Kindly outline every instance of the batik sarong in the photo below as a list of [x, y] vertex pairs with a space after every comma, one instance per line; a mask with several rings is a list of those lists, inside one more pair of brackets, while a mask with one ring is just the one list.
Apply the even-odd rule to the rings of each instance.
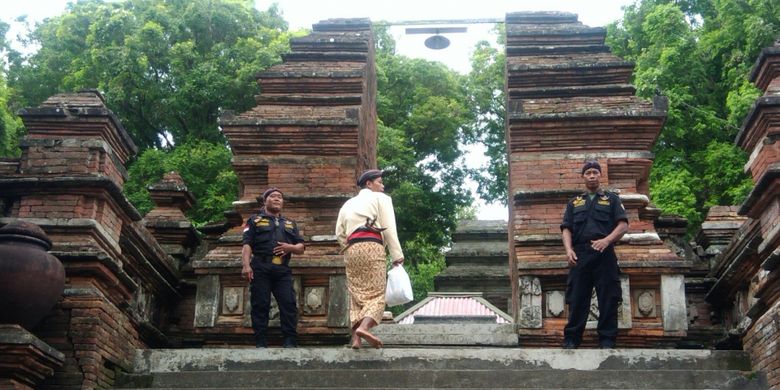
[[350, 321], [353, 328], [365, 317], [370, 317], [379, 325], [385, 308], [385, 292], [387, 275], [385, 249], [383, 245], [375, 242], [357, 242], [349, 246], [344, 252], [348, 290], [350, 294]]

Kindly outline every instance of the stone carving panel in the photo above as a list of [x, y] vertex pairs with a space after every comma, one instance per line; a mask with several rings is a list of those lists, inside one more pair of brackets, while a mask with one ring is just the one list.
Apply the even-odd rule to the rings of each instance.
[[303, 310], [305, 314], [312, 315], [318, 315], [325, 314], [326, 309], [325, 302], [326, 296], [325, 287], [310, 287], [305, 289]]
[[244, 301], [245, 287], [224, 287], [222, 293], [222, 306], [221, 315], [243, 315], [244, 311]]
[[629, 275], [625, 274], [620, 274], [621, 292], [621, 298], [622, 302], [619, 304], [618, 311], [618, 329], [631, 329], [633, 324], [632, 320], [631, 307], [630, 290]]
[[565, 292], [558, 290], [546, 292], [546, 316], [558, 318], [563, 316], [564, 312], [565, 302]]
[[634, 300], [636, 303], [636, 307], [634, 315], [637, 317], [650, 318], [657, 316], [656, 303], [656, 291], [649, 289], [639, 289], [634, 292]]
[[524, 276], [519, 278], [520, 302], [519, 325], [523, 328], [542, 328], [542, 297], [541, 284], [539, 278], [530, 276]]

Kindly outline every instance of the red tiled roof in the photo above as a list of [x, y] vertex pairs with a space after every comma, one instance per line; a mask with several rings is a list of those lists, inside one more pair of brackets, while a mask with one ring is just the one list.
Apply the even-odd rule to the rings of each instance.
[[502, 315], [491, 309], [473, 297], [444, 297], [437, 296], [433, 297], [428, 297], [429, 301], [407, 315], [398, 322], [400, 324], [410, 324], [414, 323], [414, 315], [439, 316], [452, 316], [463, 315], [467, 316], [484, 315], [496, 316], [496, 323], [510, 323]]

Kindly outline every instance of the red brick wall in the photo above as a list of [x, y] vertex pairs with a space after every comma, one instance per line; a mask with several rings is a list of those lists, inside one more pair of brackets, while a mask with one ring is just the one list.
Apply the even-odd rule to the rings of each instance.
[[100, 174], [107, 176], [119, 186], [123, 186], [124, 179], [114, 160], [110, 158], [106, 152], [108, 145], [93, 139], [84, 139], [76, 137], [62, 139], [52, 138], [46, 134], [34, 134], [25, 139], [30, 141], [23, 143], [30, 146], [23, 146], [22, 164], [20, 168], [21, 173], [30, 176], [58, 176]]
[[753, 369], [761, 371], [767, 375], [768, 384], [770, 388], [775, 389], [780, 388], [780, 299], [762, 316], [758, 319], [747, 333], [743, 340], [744, 349], [750, 354], [753, 367]]
[[49, 389], [75, 389], [112, 388], [114, 383], [115, 368], [130, 371], [135, 348], [145, 348], [139, 341], [138, 333], [127, 316], [94, 290], [86, 293], [69, 294], [66, 287], [66, 296], [52, 311], [35, 332], [41, 339], [65, 355], [65, 364], [56, 370], [55, 375], [42, 383], [41, 387]]

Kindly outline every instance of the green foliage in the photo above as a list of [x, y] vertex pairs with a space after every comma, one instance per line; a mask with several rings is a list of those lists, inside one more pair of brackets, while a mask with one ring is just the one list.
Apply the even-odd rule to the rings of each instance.
[[186, 142], [169, 152], [157, 149], [147, 149], [129, 168], [129, 179], [125, 186], [125, 195], [144, 215], [154, 207], [147, 188], [160, 181], [165, 173], [175, 171], [181, 175], [187, 187], [196, 199], [196, 203], [187, 215], [197, 226], [221, 218], [222, 212], [230, 208], [232, 203], [238, 196], [238, 179], [230, 166], [231, 152], [222, 144], [214, 144], [203, 140]]
[[285, 24], [274, 7], [264, 12], [256, 11], [251, 1], [227, 0], [164, 1], [130, 0], [119, 2], [89, 0], [70, 4], [65, 14], [44, 21], [29, 33], [27, 45], [40, 45], [39, 51], [29, 55], [10, 54], [9, 84], [18, 93], [14, 102], [17, 108], [36, 105], [52, 94], [86, 88], [96, 88], [104, 94], [108, 105], [119, 117], [137, 144], [143, 148], [169, 146], [193, 139], [223, 142], [216, 123], [221, 107], [244, 111], [254, 105], [253, 97], [257, 92], [253, 74], [279, 61], [279, 54], [288, 50], [288, 35]]
[[21, 154], [18, 145], [19, 137], [22, 135], [23, 125], [20, 118], [12, 114], [8, 108], [9, 89], [8, 89], [2, 74], [0, 72], [0, 157], [17, 157]]
[[[6, 83], [5, 70], [5, 63], [0, 56], [0, 157], [14, 157], [20, 154], [18, 147], [18, 140], [22, 132], [23, 128], [21, 120], [10, 111], [8, 103], [11, 90], [10, 91]], [[8, 31], [9, 25], [0, 20], [0, 54], [6, 53], [9, 48], [8, 43], [5, 38]]]
[[[479, 143], [485, 146], [485, 154], [490, 161], [471, 176], [478, 182], [478, 194], [487, 202], [498, 201], [506, 205], [508, 197], [508, 171], [505, 129], [505, 118], [506, 114], [505, 103], [504, 82], [505, 54], [484, 41], [477, 44], [471, 58], [472, 70], [468, 76], [467, 87], [472, 120], [468, 125], [467, 142], [472, 143]], [[500, 42], [505, 35], [499, 34]]]
[[780, 5], [774, 0], [690, 0], [682, 1], [660, 0], [645, 0], [626, 7], [622, 21], [608, 26], [608, 42], [614, 53], [636, 63], [634, 81], [640, 95], [648, 98], [659, 92], [668, 97], [670, 104], [667, 121], [655, 147], [656, 158], [651, 174], [651, 194], [654, 202], [666, 212], [682, 215], [689, 219], [691, 230], [697, 229], [708, 207], [715, 205], [739, 204], [749, 191], [751, 183], [742, 170], [747, 156], [732, 143], [750, 107], [760, 92], [747, 81], [749, 73], [761, 49], [771, 45], [780, 33]]

